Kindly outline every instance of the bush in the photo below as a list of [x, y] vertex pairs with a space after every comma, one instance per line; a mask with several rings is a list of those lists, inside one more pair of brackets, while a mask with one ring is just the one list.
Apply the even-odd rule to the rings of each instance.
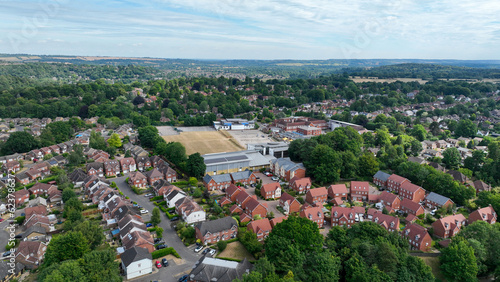
[[142, 190], [134, 186], [131, 186], [131, 188], [134, 192], [135, 193], [139, 195], [142, 194]]
[[303, 198], [304, 197], [298, 197], [297, 199], [299, 203], [304, 204], [305, 202]]
[[171, 254], [175, 256], [177, 258], [181, 258], [179, 254], [171, 247], [167, 248], [166, 248], [154, 251], [153, 253], [152, 251], [152, 259], [157, 259], [164, 256]]
[[224, 251], [227, 246], [228, 242], [227, 244], [227, 241], [221, 241], [217, 242], [217, 247], [219, 251], [220, 252]]
[[23, 221], [24, 223], [25, 217], [26, 216], [18, 216], [20, 217], [16, 217], [15, 220], [18, 225], [22, 225]]
[[161, 195], [153, 197], [149, 200], [152, 201], [162, 200], [163, 198], [163, 196]]

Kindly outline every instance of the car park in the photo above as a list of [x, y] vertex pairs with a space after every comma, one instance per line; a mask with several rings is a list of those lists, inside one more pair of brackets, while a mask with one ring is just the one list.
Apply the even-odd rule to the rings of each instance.
[[161, 268], [162, 266], [158, 260], [157, 259], [156, 263], [155, 263], [157, 268]]
[[201, 246], [197, 246], [194, 250], [197, 254], [199, 252], [204, 248], [201, 244]]
[[165, 267], [169, 266], [168, 265], [168, 260], [165, 258], [163, 258], [162, 261], [162, 265]]

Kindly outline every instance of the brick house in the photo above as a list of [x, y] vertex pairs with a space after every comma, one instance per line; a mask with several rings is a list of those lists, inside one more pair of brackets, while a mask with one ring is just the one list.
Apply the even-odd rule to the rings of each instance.
[[465, 217], [461, 214], [456, 214], [454, 215], [446, 216], [446, 217], [439, 219], [433, 223], [432, 222], [432, 227], [434, 231], [434, 235], [438, 237], [443, 239], [450, 238], [454, 236], [459, 232], [461, 227], [465, 225], [466, 221]]
[[151, 253], [155, 250], [153, 237], [152, 239], [150, 232], [146, 232], [134, 231], [125, 236], [122, 240], [122, 243], [123, 247], [127, 250], [132, 248], [134, 247], [138, 247], [147, 249], [149, 253]]
[[120, 160], [120, 162], [121, 170], [122, 170], [124, 174], [133, 171], [135, 171], [137, 168], [135, 160], [131, 157], [127, 158], [124, 158]]
[[400, 225], [399, 218], [394, 216], [387, 215], [380, 212], [376, 212], [373, 216], [371, 220], [373, 222], [383, 227], [387, 230], [392, 232], [394, 231], [398, 232], [400, 228], [399, 225]]
[[483, 191], [491, 191], [491, 185], [489, 185], [484, 182], [480, 180], [477, 180], [473, 182], [473, 185], [476, 191], [476, 195], [477, 194]]
[[300, 217], [306, 218], [316, 223], [317, 223], [319, 228], [322, 228], [324, 223], [324, 214], [322, 210], [322, 206], [316, 207], [310, 206], [306, 206], [308, 207], [303, 206], [301, 209], [300, 213]]
[[356, 223], [356, 218], [354, 210], [352, 208], [340, 207], [336, 206], [338, 207], [332, 207], [331, 214], [331, 226], [346, 226], [349, 228], [354, 224]]
[[104, 168], [105, 174], [107, 177], [116, 176], [121, 172], [120, 167], [120, 163], [116, 160], [109, 160], [104, 162]]
[[41, 171], [37, 169], [33, 168], [32, 168], [25, 172], [25, 173], [28, 177], [30, 181], [33, 181], [38, 179], [42, 179], [42, 175], [43, 176]]
[[59, 146], [55, 145], [53, 145], [49, 147], [54, 155], [54, 153], [57, 154], [61, 154], [61, 152]]
[[235, 201], [237, 205], [241, 206], [244, 209], [247, 202], [252, 198], [256, 199], [258, 197], [254, 195], [253, 197], [248, 194], [245, 190], [241, 190], [236, 197]]
[[474, 222], [479, 220], [487, 222], [490, 224], [495, 224], [497, 221], [497, 215], [495, 211], [491, 205], [490, 206], [479, 209], [478, 209], [470, 214], [468, 219], [468, 223], [470, 224]]
[[53, 185], [38, 182], [30, 188], [27, 190], [31, 193], [29, 194], [40, 195], [47, 195], [49, 190]]
[[92, 162], [94, 163], [90, 163], [86, 164], [86, 169], [87, 175], [92, 176], [94, 175], [99, 177], [103, 177], [104, 175], [104, 171], [103, 164], [98, 162]]
[[43, 228], [47, 233], [52, 230], [51, 229], [51, 225], [49, 220], [47, 216], [38, 214], [32, 214], [31, 216], [24, 221], [23, 226], [27, 229], [31, 227], [36, 226]]
[[386, 191], [383, 191], [380, 196], [379, 201], [383, 206], [385, 206], [389, 207], [394, 210], [399, 210], [400, 208], [401, 201], [397, 195], [396, 197], [396, 195]]
[[441, 195], [433, 192], [431, 192], [425, 197], [424, 201], [424, 205], [428, 207], [430, 209], [434, 209], [444, 207], [446, 207], [454, 204], [452, 200], [447, 197]]
[[310, 178], [308, 177], [304, 177], [300, 178], [298, 177], [294, 177], [290, 182], [290, 186], [295, 192], [299, 194], [303, 194], [307, 192], [311, 188], [312, 182]]
[[256, 183], [256, 177], [253, 172], [249, 170], [244, 170], [246, 171], [242, 171], [231, 173], [230, 175], [232, 180], [232, 184], [240, 183], [243, 185], [248, 185]]
[[290, 182], [291, 179], [295, 177], [301, 178], [305, 177], [305, 173], [306, 171], [305, 166], [301, 163], [296, 163], [292, 162], [289, 158], [279, 158], [270, 161], [270, 167], [272, 172], [281, 178], [285, 179], [285, 181]]
[[142, 171], [143, 171], [148, 168], [152, 166], [151, 163], [150, 158], [146, 156], [140, 156], [135, 159], [137, 170]]
[[13, 161], [9, 161], [3, 164], [2, 167], [5, 172], [12, 172], [16, 173], [17, 172], [21, 169], [21, 166], [19, 162], [20, 161], [14, 160]]
[[273, 228], [278, 224], [282, 222], [288, 218], [288, 216], [279, 216], [281, 217], [276, 217], [270, 220], [271, 228]]
[[160, 157], [155, 155], [155, 156], [150, 157], [150, 163], [152, 167], [157, 168], [159, 165], [164, 164], [165, 164], [165, 161]]
[[8, 197], [10, 199], [11, 197], [15, 199], [15, 203], [16, 207], [18, 207], [25, 203], [29, 201], [29, 191], [25, 189], [22, 189], [15, 192], [9, 195], [12, 195]]
[[402, 184], [406, 182], [409, 182], [409, 180], [405, 178], [395, 174], [392, 174], [387, 180], [387, 186], [388, 190], [394, 192], [399, 193], [399, 190]]
[[415, 223], [411, 223], [413, 224], [406, 225], [404, 231], [402, 232], [402, 236], [407, 239], [408, 239], [411, 249], [418, 250], [426, 252], [430, 249], [432, 241], [431, 237], [425, 228]]
[[29, 184], [30, 180], [30, 177], [25, 173], [27, 172], [23, 172], [16, 174], [14, 177], [15, 181], [21, 183], [22, 185], [26, 185]]
[[259, 203], [259, 201], [253, 198], [250, 198], [246, 203], [244, 208], [244, 212], [252, 218], [253, 218], [257, 215], [258, 215], [262, 218], [266, 217], [268, 210], [267, 204], [265, 203]]
[[412, 214], [416, 216], [418, 216], [425, 213], [424, 209], [419, 203], [415, 202], [412, 201], [406, 198], [404, 198], [401, 202], [401, 211], [402, 211], [408, 214]]
[[370, 193], [370, 186], [368, 182], [360, 181], [351, 181], [350, 188], [350, 196], [352, 201], [367, 201]]
[[280, 184], [276, 182], [271, 183], [265, 184], [261, 187], [261, 196], [265, 199], [279, 199], [281, 196], [282, 189]]
[[311, 189], [306, 193], [306, 197], [305, 201], [310, 204], [312, 205], [316, 205], [318, 203], [325, 204], [327, 200], [328, 196], [327, 188], [323, 187], [318, 187], [320, 188]]
[[255, 220], [250, 222], [247, 226], [247, 230], [252, 231], [255, 235], [256, 233], [258, 241], [262, 241], [269, 236], [270, 231], [271, 232], [272, 228], [270, 222], [268, 218], [262, 218], [264, 219]]
[[230, 185], [226, 190], [226, 196], [231, 202], [235, 202], [236, 200], [237, 195], [242, 191], [246, 190], [245, 189], [237, 186], [235, 185]]
[[153, 184], [161, 180], [164, 176], [158, 169], [154, 168], [151, 170], [147, 171], [144, 173], [147, 178], [148, 184], [151, 186], [155, 185]]
[[203, 181], [204, 185], [208, 190], [208, 191], [221, 190], [228, 188], [232, 183], [232, 179], [230, 175], [228, 174], [212, 175], [208, 175], [208, 174], [203, 177]]
[[299, 201], [295, 198], [288, 194], [289, 193], [284, 192], [281, 196], [280, 200], [278, 205], [284, 209], [285, 213], [285, 214], [289, 214], [299, 212], [300, 210], [301, 205]]
[[402, 198], [406, 198], [415, 202], [418, 203], [424, 199], [426, 191], [423, 188], [408, 181], [406, 181], [400, 186], [398, 195]]
[[130, 186], [134, 186], [138, 188], [146, 188], [148, 183], [146, 176], [140, 172], [139, 171], [135, 171], [130, 173], [128, 183]]
[[345, 184], [338, 184], [336, 185], [330, 185], [328, 189], [328, 196], [333, 199], [339, 198], [343, 201], [346, 201], [348, 193], [347, 188]]
[[391, 175], [382, 171], [378, 171], [373, 177], [373, 183], [376, 185], [381, 187], [382, 188], [386, 188], [387, 186], [388, 180]]
[[238, 225], [235, 219], [229, 216], [226, 217], [210, 221], [203, 222], [196, 225], [195, 230], [196, 238], [200, 240], [202, 244], [210, 243], [214, 243], [220, 241], [224, 241], [232, 239], [237, 237], [238, 231]]
[[45, 253], [47, 249], [47, 245], [45, 243], [36, 241], [21, 241], [18, 247], [15, 251], [15, 261], [24, 265], [29, 269], [36, 269], [41, 263], [44, 257]]

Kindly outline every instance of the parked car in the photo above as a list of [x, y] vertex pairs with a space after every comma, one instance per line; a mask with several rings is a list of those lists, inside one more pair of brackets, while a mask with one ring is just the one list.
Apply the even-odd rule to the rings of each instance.
[[202, 253], [203, 255], [207, 254], [210, 250], [210, 248], [205, 248], [207, 249], [204, 249]]
[[212, 257], [213, 256], [216, 254], [216, 250], [215, 249], [211, 249], [209, 253]]
[[162, 266], [158, 260], [157, 259], [156, 263], [155, 263], [157, 268], [161, 268]]
[[165, 258], [163, 258], [162, 261], [162, 265], [165, 267], [169, 266], [168, 265], [168, 260]]
[[155, 195], [151, 193], [150, 193], [146, 194], [145, 193], [144, 197], [150, 197]]
[[146, 227], [149, 227], [147, 228], [154, 226], [150, 223], [148, 223], [147, 222]]
[[187, 273], [186, 275], [184, 275], [178, 279], [178, 282], [183, 282], [187, 281], [188, 277]]
[[161, 240], [157, 242], [154, 244], [157, 245], [165, 244], [165, 241]]
[[11, 253], [11, 251], [6, 251], [8, 252], [3, 253], [3, 257], [6, 257], [10, 255]]
[[162, 241], [162, 238], [155, 238], [154, 241], [155, 244], [160, 244], [158, 243]]
[[147, 214], [148, 212], [148, 210], [144, 209], [140, 210], [140, 213], [143, 214]]
[[198, 246], [193, 250], [197, 253], [200, 252], [203, 248], [203, 246]]
[[270, 180], [277, 181], [280, 179], [278, 177], [274, 176], [270, 178], [272, 179]]
[[175, 216], [176, 217], [172, 217], [171, 220], [171, 221], [175, 221], [179, 220], [179, 217]]
[[159, 244], [161, 245], [156, 246], [157, 251], [158, 250], [162, 249], [167, 248], [167, 245], [163, 244]]
[[0, 218], [0, 222], [3, 222], [5, 220], [2, 218]]

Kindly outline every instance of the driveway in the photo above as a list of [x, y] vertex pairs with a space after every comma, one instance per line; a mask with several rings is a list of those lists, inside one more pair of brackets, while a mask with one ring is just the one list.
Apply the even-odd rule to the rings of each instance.
[[[164, 229], [163, 238], [168, 247], [173, 247], [183, 259], [177, 260], [177, 264], [174, 259], [169, 259], [169, 267], [161, 268], [158, 272], [133, 280], [134, 281], [175, 281], [187, 271], [189, 272], [194, 264], [202, 255], [194, 252], [194, 246], [186, 247], [176, 233], [175, 230], [170, 227], [170, 221], [165, 213], [161, 212], [161, 222], [158, 226]], [[154, 207], [153, 203], [147, 198], [142, 195], [138, 195], [134, 193], [125, 181], [128, 176], [121, 177], [115, 178], [109, 180], [115, 182], [122, 193], [130, 198], [130, 200], [137, 202], [141, 206], [149, 211], [149, 214], [144, 215], [143, 220], [148, 221]]]
[[[274, 216], [277, 217], [284, 215], [275, 208], [277, 207], [279, 203], [279, 200], [269, 201], [263, 200], [263, 199], [259, 197], [257, 198], [260, 204], [261, 203], [266, 203], [268, 207], [268, 212], [273, 212]], [[255, 195], [255, 188], [251, 187], [246, 190], [249, 195]]]
[[272, 177], [269, 177], [262, 173], [258, 172], [259, 173], [253, 173], [257, 176], [255, 177], [260, 177], [260, 180], [262, 180], [262, 184], [264, 184], [262, 185], [276, 182], [278, 181], [274, 181], [270, 178]]

